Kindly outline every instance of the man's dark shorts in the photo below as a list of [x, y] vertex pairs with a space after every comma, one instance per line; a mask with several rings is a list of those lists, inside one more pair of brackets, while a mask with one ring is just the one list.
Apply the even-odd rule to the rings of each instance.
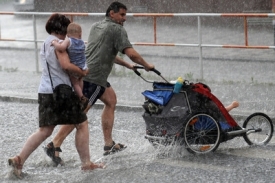
[[[105, 88], [102, 86], [97, 85], [93, 83], [87, 81], [83, 81], [83, 95], [89, 99], [89, 105], [91, 105], [92, 106], [97, 100], [98, 99], [102, 96], [105, 91]], [[111, 86], [109, 82], [107, 83], [107, 87], [110, 87]]]
[[79, 124], [87, 120], [87, 116], [86, 115], [79, 106], [81, 106], [80, 99], [76, 96], [77, 97], [72, 97], [69, 102], [73, 103], [74, 104], [69, 107], [65, 107], [69, 105], [67, 105], [61, 108], [59, 107], [57, 108], [53, 99], [53, 94], [40, 94], [39, 92], [38, 96], [39, 110], [39, 127], [47, 126], [52, 125], [73, 124]]

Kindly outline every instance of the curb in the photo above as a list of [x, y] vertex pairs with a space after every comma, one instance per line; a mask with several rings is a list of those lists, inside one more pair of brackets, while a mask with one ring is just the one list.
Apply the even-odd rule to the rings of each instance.
[[13, 102], [28, 103], [38, 103], [38, 100], [33, 98], [16, 97], [10, 96], [1, 96], [0, 94], [0, 101], [7, 102]]
[[[29, 103], [36, 104], [38, 103], [38, 99], [33, 98], [29, 98], [12, 96], [1, 96], [0, 94], [0, 101], [7, 102], [12, 102]], [[125, 112], [142, 112], [144, 111], [143, 107], [139, 106], [133, 106], [117, 104], [116, 107], [117, 110]], [[241, 120], [245, 120], [248, 116], [252, 114], [253, 113], [249, 114], [246, 112], [240, 112], [240, 111], [237, 113], [232, 113], [231, 116], [237, 121]], [[104, 104], [102, 103], [95, 103], [93, 107], [95, 109], [102, 109], [104, 106]], [[274, 124], [275, 122], [275, 117], [270, 115], [271, 114], [267, 114], [271, 119], [273, 122]]]
[[[20, 97], [12, 96], [8, 96], [0, 95], [0, 101], [7, 102], [12, 102], [29, 103], [36, 104], [38, 103], [38, 99], [34, 98]], [[143, 112], [143, 108], [140, 106], [131, 106], [118, 104], [117, 106], [116, 104], [116, 109], [123, 111], [139, 112]], [[93, 108], [97, 109], [101, 109], [105, 106], [104, 105], [103, 103], [95, 103], [93, 107]]]

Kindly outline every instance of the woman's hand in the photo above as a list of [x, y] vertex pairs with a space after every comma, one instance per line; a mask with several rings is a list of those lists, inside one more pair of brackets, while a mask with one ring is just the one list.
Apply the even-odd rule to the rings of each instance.
[[84, 77], [89, 73], [89, 69], [88, 68], [84, 70], [83, 71], [83, 77]]

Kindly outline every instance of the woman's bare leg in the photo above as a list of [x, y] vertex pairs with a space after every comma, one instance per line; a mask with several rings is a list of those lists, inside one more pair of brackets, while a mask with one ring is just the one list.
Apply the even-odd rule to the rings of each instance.
[[55, 126], [49, 126], [45, 127], [42, 127], [40, 128], [30, 136], [29, 137], [25, 143], [18, 156], [8, 159], [9, 165], [13, 167], [13, 172], [17, 177], [21, 179], [23, 177], [21, 176], [23, 165], [31, 153], [47, 138], [51, 135], [53, 130]]
[[79, 155], [81, 160], [83, 170], [92, 170], [98, 168], [104, 168], [104, 165], [102, 164], [94, 164], [94, 163], [90, 161], [89, 140], [89, 134], [88, 125], [88, 121], [86, 121], [76, 126], [77, 132], [76, 130], [75, 140], [75, 144]]
[[24, 164], [24, 163], [31, 153], [47, 138], [51, 135], [53, 130], [55, 126], [48, 126], [46, 127], [42, 127], [40, 128], [34, 133], [30, 136], [29, 137], [25, 143], [19, 155], [21, 159], [21, 163]]

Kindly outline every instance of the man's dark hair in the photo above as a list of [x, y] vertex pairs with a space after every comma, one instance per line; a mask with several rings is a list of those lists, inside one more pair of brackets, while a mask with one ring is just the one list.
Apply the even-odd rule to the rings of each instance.
[[48, 34], [54, 33], [62, 35], [66, 35], [67, 33], [67, 28], [70, 23], [70, 21], [66, 16], [61, 14], [56, 13], [51, 15], [46, 23], [45, 27]]
[[112, 3], [111, 3], [106, 12], [106, 15], [104, 16], [109, 17], [110, 16], [110, 12], [112, 9], [115, 13], [119, 12], [119, 11], [121, 8], [127, 10], [127, 7], [123, 4], [117, 1], [116, 1]]

